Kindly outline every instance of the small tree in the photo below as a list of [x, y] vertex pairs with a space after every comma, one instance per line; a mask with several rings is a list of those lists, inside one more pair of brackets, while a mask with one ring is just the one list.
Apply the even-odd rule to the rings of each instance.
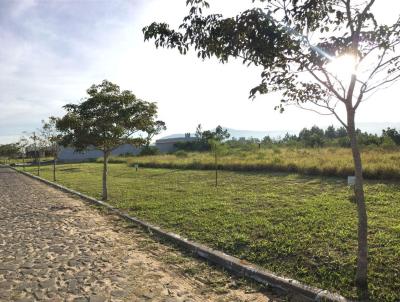
[[[356, 284], [360, 300], [369, 300], [367, 275], [368, 261], [368, 234], [367, 213], [363, 185], [363, 170], [355, 123], [356, 111], [365, 99], [377, 90], [392, 84], [400, 78], [400, 18], [393, 24], [378, 24], [371, 9], [376, 0], [357, 1], [353, 0], [259, 0], [266, 9], [252, 8], [234, 17], [225, 18], [219, 14], [205, 14], [204, 9], [210, 5], [205, 0], [186, 0], [190, 8], [189, 13], [184, 19], [178, 30], [170, 29], [169, 25], [164, 23], [154, 23], [143, 29], [145, 40], [154, 39], [157, 47], [177, 48], [181, 54], [186, 54], [192, 45], [198, 56], [203, 59], [216, 56], [223, 64], [232, 58], [240, 58], [245, 64], [263, 67], [261, 84], [251, 90], [250, 96], [276, 91], [282, 91], [282, 103], [276, 107], [283, 111], [286, 105], [295, 105], [301, 108], [335, 116], [345, 128], [350, 141], [353, 157], [355, 176], [355, 198], [357, 202], [358, 230], [358, 242]], [[337, 109], [342, 106], [343, 112]]]
[[60, 144], [61, 136], [56, 126], [57, 122], [58, 119], [54, 117], [49, 117], [49, 118], [47, 122], [43, 120], [42, 121], [41, 137], [45, 150], [49, 150], [51, 152], [53, 159], [53, 181], [56, 181], [56, 167], [58, 155], [60, 148]]
[[43, 141], [40, 136], [39, 137], [35, 131], [30, 134], [29, 138], [31, 141], [32, 142], [31, 147], [33, 147], [33, 149], [35, 160], [37, 167], [37, 176], [40, 176], [41, 164], [40, 152], [41, 152], [43, 144]]
[[62, 134], [61, 144], [65, 146], [73, 146], [78, 151], [82, 151], [91, 146], [98, 148], [103, 152], [102, 200], [108, 200], [107, 180], [108, 168], [108, 160], [111, 153], [114, 149], [123, 144], [132, 144], [138, 146], [145, 144], [146, 140], [142, 137], [141, 133], [156, 132], [166, 128], [165, 126], [157, 128], [157, 125], [165, 125], [160, 121], [156, 121], [157, 113], [157, 107], [155, 103], [148, 102], [140, 100], [130, 91], [121, 91], [119, 86], [108, 81], [104, 80], [100, 85], [92, 85], [87, 91], [89, 97], [79, 104], [70, 104], [63, 106], [67, 110], [67, 114], [57, 122], [57, 128]]
[[[205, 141], [214, 140], [221, 142], [229, 138], [231, 136], [230, 135], [227, 129], [223, 129], [220, 125], [218, 125], [215, 130], [216, 131], [206, 130], [204, 131], [199, 134], [201, 139]], [[199, 125], [197, 130], [196, 128], [196, 133], [201, 129], [201, 125]]]
[[202, 137], [202, 132], [203, 134], [202, 126], [203, 125], [199, 124], [198, 125], [196, 128], [195, 136], [199, 141]]
[[19, 153], [22, 159], [23, 170], [25, 171], [25, 160], [26, 156], [27, 148], [29, 145], [29, 141], [25, 136], [21, 136], [18, 142], [19, 149]]
[[220, 140], [214, 139], [209, 139], [208, 142], [211, 148], [211, 151], [214, 156], [215, 176], [215, 185], [217, 188], [218, 184], [218, 161], [220, 157], [224, 155], [227, 151], [226, 145], [221, 142]]

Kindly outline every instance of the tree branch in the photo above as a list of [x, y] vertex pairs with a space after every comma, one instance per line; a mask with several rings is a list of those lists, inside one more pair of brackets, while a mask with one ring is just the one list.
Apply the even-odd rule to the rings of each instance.
[[346, 16], [347, 14], [348, 24], [350, 28], [351, 34], [352, 35], [353, 35], [355, 31], [352, 17], [351, 12], [351, 7], [350, 0], [342, 0], [346, 8]]
[[340, 101], [345, 102], [345, 100], [336, 90], [333, 86], [328, 83], [327, 83], [318, 77], [318, 75], [316, 75], [314, 71], [307, 66], [305, 66], [305, 67], [310, 74], [320, 83], [337, 97]]
[[400, 79], [400, 74], [398, 74], [398, 75], [390, 79], [386, 80], [385, 80], [382, 82], [373, 86], [368, 89], [365, 90], [365, 93], [371, 92], [370, 91], [375, 89], [388, 83], [390, 83]]
[[329, 72], [323, 68], [321, 66], [320, 70], [325, 76], [329, 84], [333, 87], [334, 87], [330, 79], [330, 76], [332, 76], [341, 87], [343, 91], [343, 99], [345, 98], [346, 90], [342, 82], [337, 77], [333, 75]]

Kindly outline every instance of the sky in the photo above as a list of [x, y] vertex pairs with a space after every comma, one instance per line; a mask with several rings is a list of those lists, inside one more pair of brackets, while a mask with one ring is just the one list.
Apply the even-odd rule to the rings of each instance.
[[[174, 50], [156, 49], [153, 43], [143, 41], [142, 28], [154, 21], [166, 22], [174, 26], [178, 25], [187, 12], [184, 0], [84, 0], [0, 0], [0, 144], [18, 140], [23, 131], [34, 131], [41, 126], [41, 121], [51, 116], [63, 116], [62, 106], [68, 103], [79, 103], [86, 95], [86, 89], [107, 79], [130, 91], [143, 100], [157, 102], [159, 110], [159, 118], [166, 122], [167, 128], [159, 137], [177, 133], [193, 132], [200, 122], [205, 130], [220, 125], [234, 129], [267, 131], [286, 130], [296, 131], [315, 124], [326, 126], [333, 124], [338, 125], [335, 119], [295, 108], [289, 108], [282, 115], [273, 109], [279, 102], [279, 94], [262, 95], [253, 100], [248, 99], [250, 89], [259, 84], [261, 70], [254, 67], [247, 67], [236, 61], [221, 65], [215, 59], [202, 61], [192, 53], [184, 57]], [[398, 123], [400, 107], [399, 96], [400, 88], [399, 84], [378, 92], [360, 107], [357, 122]], [[222, 13], [226, 16], [231, 16], [251, 6], [251, 0], [209, 0], [213, 11]], [[378, 0], [374, 11], [379, 21], [386, 22], [394, 21], [400, 12], [400, 1]]]

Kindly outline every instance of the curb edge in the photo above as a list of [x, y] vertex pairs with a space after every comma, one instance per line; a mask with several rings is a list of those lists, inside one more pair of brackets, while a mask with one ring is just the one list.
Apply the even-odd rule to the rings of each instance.
[[205, 259], [226, 269], [241, 277], [246, 277], [265, 285], [274, 287], [289, 293], [299, 295], [306, 301], [353, 302], [336, 293], [332, 293], [326, 290], [321, 289], [303, 284], [297, 280], [284, 277], [278, 276], [269, 271], [254, 264], [249, 263], [232, 256], [198, 243], [189, 240], [171, 232], [168, 232], [156, 226], [125, 213], [109, 204], [63, 186], [34, 175], [24, 171], [17, 170], [16, 168], [9, 166], [12, 170], [44, 183], [52, 187], [60, 190], [66, 193], [69, 193], [93, 204], [104, 207], [113, 212], [120, 217], [136, 224], [168, 240], [173, 242], [183, 248], [190, 251], [199, 257]]

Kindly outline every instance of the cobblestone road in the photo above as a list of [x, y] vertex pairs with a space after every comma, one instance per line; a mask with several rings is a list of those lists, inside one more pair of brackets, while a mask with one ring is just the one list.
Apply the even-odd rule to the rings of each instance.
[[194, 301], [282, 301], [268, 293], [262, 293], [242, 281], [183, 254], [169, 245], [161, 244], [139, 229], [125, 223], [113, 216], [91, 207], [80, 200], [6, 168], [0, 168], [0, 301], [88, 301], [92, 302], [107, 301], [163, 301], [167, 302]]

